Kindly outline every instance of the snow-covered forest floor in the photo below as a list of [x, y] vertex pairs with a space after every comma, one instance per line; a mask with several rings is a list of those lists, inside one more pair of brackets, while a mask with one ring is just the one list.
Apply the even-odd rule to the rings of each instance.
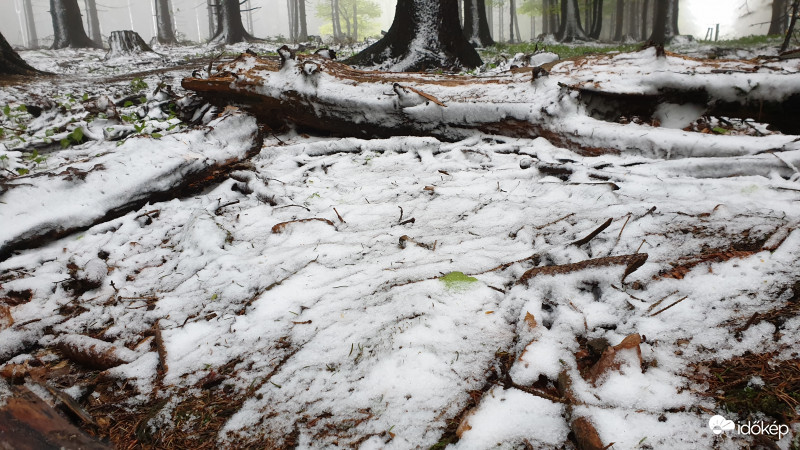
[[[692, 116], [691, 108], [665, 107], [656, 122], [621, 112], [616, 120], [595, 120], [575, 93], [550, 104], [549, 117], [596, 132], [608, 149], [616, 138], [627, 150], [585, 156], [540, 139], [479, 135], [452, 143], [422, 136], [367, 140], [264, 130], [243, 109], [209, 107], [180, 88], [181, 78], [207, 70], [208, 48], [157, 49], [163, 54], [106, 61], [99, 50], [21, 52], [29, 64], [60, 75], [0, 85], [3, 133], [0, 148], [0, 400], [21, 383], [56, 406], [68, 395], [79, 426], [121, 448], [287, 448], [576, 448], [578, 418], [589, 419], [603, 444], [615, 449], [708, 448], [800, 448], [800, 316], [800, 141], [757, 120]], [[696, 73], [697, 84], [724, 97], [748, 88], [765, 90], [777, 101], [800, 90], [799, 60], [702, 61], [676, 56], [658, 61], [652, 51], [576, 59], [552, 65], [541, 98], [560, 86], [593, 86], [614, 92], [646, 93], [647, 83], [681, 83], [676, 74]], [[708, 420], [717, 413], [738, 423], [778, 423], [781, 434], [712, 433]], [[526, 57], [510, 55], [484, 71], [497, 76]], [[227, 53], [276, 51], [275, 45], [247, 45]], [[698, 56], [702, 49], [683, 42], [681, 50]], [[767, 55], [764, 48], [738, 55]]]

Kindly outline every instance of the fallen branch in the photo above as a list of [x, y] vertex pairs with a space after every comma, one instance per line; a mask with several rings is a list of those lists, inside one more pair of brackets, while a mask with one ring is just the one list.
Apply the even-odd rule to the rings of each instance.
[[613, 220], [610, 218], [596, 229], [583, 238], [576, 241], [572, 243], [572, 245], [579, 246], [586, 244], [603, 231], [610, 226]]
[[531, 269], [524, 273], [522, 277], [518, 280], [517, 284], [528, 284], [531, 278], [541, 275], [555, 275], [564, 274], [592, 268], [616, 265], [625, 265], [626, 269], [621, 280], [624, 282], [625, 278], [644, 264], [648, 260], [648, 255], [644, 253], [637, 254], [598, 258], [570, 264], [540, 267]]
[[664, 308], [650, 315], [650, 317], [652, 317], [656, 316], [669, 309], [678, 304], [684, 300], [688, 298], [688, 296], [683, 297]]

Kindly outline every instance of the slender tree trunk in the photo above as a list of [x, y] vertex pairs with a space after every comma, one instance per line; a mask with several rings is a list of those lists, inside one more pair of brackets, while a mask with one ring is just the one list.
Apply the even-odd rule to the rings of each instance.
[[504, 21], [503, 6], [502, 4], [498, 4], [498, 41], [503, 43], [504, 39], [504, 31], [505, 25]]
[[588, 38], [581, 24], [579, 8], [577, 0], [561, 0], [561, 25], [558, 33], [556, 37], [559, 42], [571, 42], [575, 40], [587, 40]]
[[679, 12], [679, 0], [668, 0], [667, 19], [665, 35], [667, 40], [671, 39], [671, 38], [680, 34], [678, 26]]
[[464, 18], [463, 33], [473, 46], [482, 47], [487, 47], [495, 44], [492, 38], [486, 13], [487, 9], [485, 5], [485, 0], [464, 0]]
[[373, 65], [384, 63], [384, 68], [395, 71], [416, 71], [440, 68], [450, 69], [473, 68], [482, 64], [480, 57], [464, 36], [458, 21], [456, 0], [398, 0], [393, 24], [385, 36], [379, 41], [347, 61], [348, 64], [365, 65]]
[[85, 0], [84, 4], [87, 17], [87, 22], [88, 34], [92, 41], [99, 46], [103, 44], [101, 35], [100, 26], [95, 0]]
[[780, 49], [781, 53], [785, 52], [788, 48], [795, 29], [796, 23], [798, 19], [798, 12], [800, 9], [800, 0], [793, 0], [792, 7], [790, 22], [784, 41]]
[[50, 9], [54, 32], [54, 38], [53, 49], [60, 49], [69, 47], [76, 48], [86, 47], [91, 48], [99, 48], [99, 46], [88, 37], [84, 29], [80, 11], [77, 0], [50, 0]]
[[209, 29], [208, 32], [209, 37], [209, 41], [215, 36], [218, 25], [218, 19], [216, 3], [217, 0], [207, 0], [208, 24]]
[[32, 7], [31, 0], [23, 0], [23, 10], [25, 18], [26, 28], [27, 35], [29, 48], [34, 49], [39, 48], [38, 40]]
[[353, 4], [353, 40], [357, 42], [359, 38], [358, 33], [358, 3], [356, 0]]
[[456, 1], [458, 10], [459, 21], [463, 29], [464, 24], [463, 17], [463, 6], [462, 2], [466, 0], [458, 0]]
[[174, 26], [168, 0], [155, 0], [155, 4], [157, 28], [157, 33], [156, 38], [158, 43], [166, 45], [173, 45], [178, 43], [175, 35]]
[[627, 28], [628, 28], [627, 35], [636, 40], [640, 40], [639, 31], [639, 24], [638, 22], [640, 17], [639, 10], [639, 0], [633, 0], [628, 2]]
[[786, 0], [773, 0], [772, 5], [772, 13], [768, 35], [782, 35], [784, 31], [786, 6]]
[[593, 39], [599, 39], [601, 35], [603, 22], [603, 10], [604, 0], [594, 0], [593, 9], [593, 21], [591, 31], [589, 37]]
[[641, 11], [640, 36], [643, 38], [649, 34], [647, 34], [648, 28], [649, 6], [650, 0], [643, 0]]
[[487, 16], [487, 20], [490, 32], [493, 36], [495, 36], [494, 29], [494, 14], [493, 12], [494, 8], [492, 5], [488, 5], [487, 7], [486, 5], [487, 13], [486, 11]]
[[624, 24], [625, 0], [616, 0], [616, 14], [615, 12], [616, 19], [614, 40], [618, 42], [624, 40]]
[[295, 23], [296, 0], [286, 0], [287, 5], [287, 9], [289, 30], [289, 39], [292, 43], [297, 41], [297, 31], [295, 26], [296, 22]]
[[305, 0], [297, 0], [299, 7], [299, 26], [300, 26], [298, 39], [302, 42], [308, 41], [308, 31], [306, 9]]
[[654, 0], [655, 16], [653, 27], [653, 31], [649, 39], [649, 44], [662, 47], [665, 45], [666, 41], [667, 23], [669, 18], [670, 0]]
[[[344, 19], [345, 23], [346, 31], [345, 37], [346, 35], [348, 39], [352, 39], [351, 26], [350, 19], [348, 15], [349, 14], [342, 14], [342, 13], [341, 9], [337, 9], [337, 13], [339, 17]], [[337, 5], [337, 7], [339, 7], [340, 8], [341, 7]]]

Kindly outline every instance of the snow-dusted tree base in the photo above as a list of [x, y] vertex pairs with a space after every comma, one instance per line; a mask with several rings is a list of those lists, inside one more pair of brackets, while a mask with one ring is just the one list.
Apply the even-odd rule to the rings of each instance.
[[143, 40], [139, 34], [134, 31], [128, 30], [112, 31], [109, 38], [109, 44], [110, 48], [106, 56], [107, 60], [109, 58], [121, 57], [132, 54], [148, 52], [153, 52], [152, 48]]
[[13, 49], [2, 34], [0, 34], [0, 74], [9, 75], [27, 75], [41, 73], [25, 62]]

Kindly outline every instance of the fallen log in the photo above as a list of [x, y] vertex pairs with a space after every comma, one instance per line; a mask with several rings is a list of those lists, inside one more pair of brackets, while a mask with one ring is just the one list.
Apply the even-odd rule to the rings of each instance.
[[[573, 74], [556, 66], [552, 76], [535, 79], [530, 67], [490, 76], [476, 76], [362, 71], [313, 55], [300, 55], [281, 64], [278, 59], [244, 54], [231, 62], [218, 66], [215, 74], [205, 77], [197, 74], [182, 81], [183, 87], [219, 106], [235, 104], [255, 114], [262, 123], [279, 130], [289, 125], [338, 135], [366, 138], [404, 135], [430, 136], [449, 141], [461, 140], [478, 132], [521, 138], [545, 137], [555, 145], [589, 156], [610, 153], [628, 152], [650, 157], [733, 156], [783, 149], [792, 143], [792, 137], [779, 135], [762, 137], [713, 135], [646, 125], [612, 123], [592, 116], [581, 98], [584, 72]], [[631, 83], [639, 84], [657, 99], [662, 91], [673, 97], [695, 98], [698, 89], [705, 89], [702, 99], [710, 110], [720, 102], [712, 88], [712, 77], [723, 78], [731, 75], [710, 73], [713, 67], [708, 63], [708, 73], [697, 75], [679, 72], [687, 67], [677, 64], [670, 77], [664, 77], [664, 86], [656, 86], [642, 74]], [[742, 104], [778, 99], [754, 89], [741, 94]], [[761, 82], [779, 78], [785, 84], [787, 76], [753, 73]], [[613, 94], [621, 98], [641, 98], [642, 94], [634, 90]], [[733, 94], [726, 91], [718, 94], [727, 98]]]

